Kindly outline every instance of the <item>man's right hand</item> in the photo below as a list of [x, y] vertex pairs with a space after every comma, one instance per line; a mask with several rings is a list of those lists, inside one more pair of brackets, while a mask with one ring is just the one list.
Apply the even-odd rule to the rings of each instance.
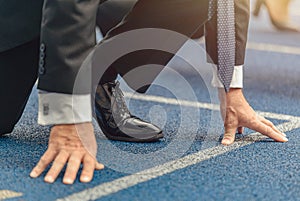
[[[52, 128], [51, 131], [47, 150], [41, 158], [30, 174], [31, 177], [35, 178], [39, 176], [47, 167], [52, 161], [53, 163], [50, 169], [44, 178], [45, 182], [52, 183], [54, 182], [65, 165], [67, 165], [63, 180], [63, 184], [73, 184], [75, 180], [81, 164], [83, 164], [83, 169], [80, 178], [80, 182], [89, 182], [92, 180], [93, 176], [95, 170], [100, 170], [104, 168], [103, 164], [98, 163], [96, 159], [97, 146], [95, 137], [93, 127], [91, 123], [81, 123], [83, 124], [63, 125], [57, 125]], [[89, 150], [87, 150], [85, 145], [89, 145]]]

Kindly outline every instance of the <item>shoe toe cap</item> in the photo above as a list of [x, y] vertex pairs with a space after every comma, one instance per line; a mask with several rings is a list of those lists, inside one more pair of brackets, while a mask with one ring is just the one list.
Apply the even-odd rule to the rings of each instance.
[[159, 134], [162, 134], [162, 130], [158, 127], [153, 124], [146, 122], [136, 118], [129, 118], [125, 123], [120, 129], [125, 133], [130, 136], [137, 138], [152, 138]]

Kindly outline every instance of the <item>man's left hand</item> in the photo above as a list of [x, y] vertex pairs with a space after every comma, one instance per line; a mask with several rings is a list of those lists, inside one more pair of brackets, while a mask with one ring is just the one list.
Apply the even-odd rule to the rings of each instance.
[[269, 137], [279, 142], [287, 142], [288, 140], [285, 134], [281, 132], [276, 128], [272, 122], [268, 120], [263, 117], [256, 114], [256, 113], [248, 103], [243, 94], [242, 89], [236, 89], [232, 88], [228, 93], [225, 93], [224, 89], [219, 89], [219, 98], [221, 102], [221, 111], [224, 122], [225, 132], [222, 142], [223, 145], [229, 145], [233, 143], [235, 139], [236, 130], [239, 134], [243, 132], [243, 127], [247, 127], [251, 129]]

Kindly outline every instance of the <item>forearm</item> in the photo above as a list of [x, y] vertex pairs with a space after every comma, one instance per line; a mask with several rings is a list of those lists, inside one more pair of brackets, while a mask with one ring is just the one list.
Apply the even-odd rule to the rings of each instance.
[[41, 29], [41, 44], [40, 53], [39, 76], [38, 88], [43, 90], [51, 92], [71, 94], [85, 94], [89, 93], [90, 87], [89, 82], [87, 81], [77, 84], [78, 88], [74, 89], [74, 85], [76, 81], [78, 73], [84, 60], [94, 47], [96, 43], [95, 34], [95, 26], [97, 9], [98, 9], [99, 0], [82, 1], [70, 0], [45, 0], [43, 10], [43, 15]]

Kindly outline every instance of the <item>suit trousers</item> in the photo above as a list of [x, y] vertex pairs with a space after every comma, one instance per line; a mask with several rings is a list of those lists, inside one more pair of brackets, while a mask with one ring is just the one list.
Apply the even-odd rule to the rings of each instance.
[[[22, 115], [24, 109], [31, 93], [32, 88], [37, 80], [38, 75], [40, 40], [39, 36], [36, 36], [36, 38], [26, 43], [0, 53], [0, 106], [0, 134], [10, 133]], [[115, 2], [107, 2], [104, 4], [99, 6], [99, 11], [97, 17], [97, 24], [104, 35], [113, 27], [117, 25], [131, 8], [135, 1], [127, 1], [127, 4], [121, 3]]]
[[[107, 43], [112, 43], [113, 40], [117, 40], [115, 36], [131, 31], [140, 29], [151, 28], [170, 30], [184, 35], [187, 37], [171, 41], [167, 35], [162, 45], [168, 46], [175, 52], [181, 48], [188, 38], [202, 37], [205, 32], [206, 44], [206, 49], [208, 57], [208, 62], [218, 64], [217, 41], [217, 21], [216, 0], [211, 1], [207, 0], [139, 0], [131, 11], [119, 25], [110, 31], [101, 43], [98, 48]], [[130, 52], [131, 53], [121, 57], [114, 62], [104, 74], [101, 82], [107, 82], [109, 79], [114, 80], [118, 74], [125, 77], [126, 82], [135, 90], [142, 93], [146, 91], [149, 85], [143, 86], [136, 81], [139, 77], [143, 80], [147, 79], [146, 83], [151, 83], [163, 68], [173, 57], [173, 53], [157, 50], [149, 49]], [[246, 45], [248, 33], [249, 16], [250, 10], [249, 0], [235, 0], [235, 26], [236, 40], [235, 65], [244, 65]], [[143, 72], [137, 71], [133, 73], [135, 68], [143, 65], [159, 64], [149, 68], [144, 68]], [[145, 43], [149, 43], [146, 38], [151, 36], [146, 34], [137, 36], [144, 39]], [[100, 60], [95, 68], [102, 65]], [[130, 76], [124, 76], [130, 71]], [[134, 39], [128, 43], [135, 43]], [[209, 11], [211, 14], [210, 19], [209, 16]]]

